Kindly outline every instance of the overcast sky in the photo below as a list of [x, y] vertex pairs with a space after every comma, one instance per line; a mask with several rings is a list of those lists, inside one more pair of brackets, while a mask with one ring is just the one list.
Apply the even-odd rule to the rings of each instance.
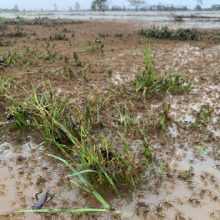
[[[19, 9], [52, 9], [54, 8], [53, 4], [56, 3], [58, 7], [58, 9], [67, 9], [71, 6], [73, 6], [76, 1], [77, 0], [0, 0], [0, 8], [12, 8], [16, 3], [19, 7]], [[197, 1], [195, 0], [148, 0], [147, 2], [149, 5], [161, 3], [164, 4], [171, 4], [180, 6], [185, 5], [190, 7], [194, 7], [197, 3]], [[80, 4], [82, 9], [86, 9], [90, 8], [91, 0], [78, 0], [77, 2], [81, 3]], [[203, 0], [203, 4], [202, 7], [208, 7], [213, 4], [220, 4], [220, 0]], [[118, 5], [122, 6], [124, 5], [128, 5], [126, 0], [109, 0], [110, 5]]]

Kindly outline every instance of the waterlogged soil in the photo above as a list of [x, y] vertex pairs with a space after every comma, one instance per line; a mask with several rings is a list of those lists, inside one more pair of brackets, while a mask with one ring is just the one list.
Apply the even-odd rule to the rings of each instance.
[[[158, 74], [164, 76], [169, 71], [181, 73], [192, 85], [192, 90], [188, 93], [177, 95], [165, 94], [164, 99], [170, 102], [169, 122], [166, 130], [153, 132], [147, 135], [155, 158], [143, 177], [143, 182], [133, 191], [121, 190], [116, 196], [99, 189], [114, 209], [121, 211], [124, 215], [115, 217], [110, 214], [77, 215], [65, 214], [24, 214], [14, 212], [21, 209], [30, 209], [35, 202], [35, 194], [41, 191], [45, 192], [49, 190], [55, 197], [45, 205], [45, 208], [70, 209], [84, 207], [100, 207], [91, 197], [71, 186], [66, 175], [70, 172], [63, 165], [47, 154], [55, 152], [43, 140], [37, 133], [28, 135], [19, 132], [13, 127], [8, 129], [7, 125], [1, 125], [0, 138], [0, 220], [28, 219], [115, 219], [220, 219], [220, 195], [219, 191], [220, 181], [220, 126], [219, 122], [220, 112], [220, 44], [208, 41], [177, 41], [145, 39], [136, 34], [142, 25], [138, 23], [99, 21], [72, 22], [61, 20], [57, 21], [43, 20], [41, 24], [18, 24], [22, 31], [27, 33], [27, 37], [17, 38], [1, 37], [5, 41], [9, 41], [9, 46], [0, 48], [1, 54], [15, 51], [23, 55], [19, 58], [25, 62], [18, 60], [7, 68], [1, 67], [0, 72], [2, 76], [13, 77], [12, 84], [8, 92], [15, 93], [21, 97], [25, 96], [24, 89], [30, 89], [32, 85], [39, 86], [42, 80], [50, 80], [52, 86], [56, 91], [56, 96], [67, 95], [81, 103], [94, 92], [106, 94], [114, 88], [118, 87], [129, 86], [135, 76], [144, 69], [143, 56], [146, 44], [151, 46]], [[133, 109], [136, 119], [148, 126], [149, 118], [161, 111], [163, 99], [159, 96], [141, 100]], [[72, 65], [74, 77], [70, 79], [62, 70], [63, 63], [62, 59], [41, 59], [35, 54], [54, 54], [58, 57], [66, 57], [71, 58], [75, 50], [78, 54], [83, 63], [83, 67]], [[206, 123], [197, 123], [196, 114], [207, 104], [213, 110], [211, 115]], [[133, 135], [129, 140], [133, 150], [138, 151], [143, 142]], [[65, 33], [68, 40], [53, 41], [48, 39], [56, 33]], [[0, 115], [1, 121], [7, 121], [7, 107], [1, 102]], [[9, 25], [6, 32], [13, 32], [16, 25]], [[210, 31], [211, 37], [215, 33]], [[128, 104], [128, 99], [123, 101]]]

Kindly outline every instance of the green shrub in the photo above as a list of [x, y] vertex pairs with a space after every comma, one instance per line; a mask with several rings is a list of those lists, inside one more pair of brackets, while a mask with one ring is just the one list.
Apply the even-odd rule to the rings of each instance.
[[160, 27], [153, 26], [151, 27], [146, 29], [142, 29], [139, 31], [139, 35], [151, 38], [161, 39], [180, 40], [198, 40], [200, 39], [200, 35], [199, 31], [193, 28], [191, 29], [187, 28], [187, 29], [180, 28], [176, 30], [171, 29], [166, 26], [160, 28]]

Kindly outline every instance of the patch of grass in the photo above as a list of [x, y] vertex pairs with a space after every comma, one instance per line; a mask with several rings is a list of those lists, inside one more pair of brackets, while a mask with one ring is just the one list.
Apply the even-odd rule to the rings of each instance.
[[69, 103], [69, 101], [66, 97], [58, 98], [55, 95], [51, 90], [46, 90], [42, 93], [38, 94], [38, 93], [34, 87], [26, 99], [27, 100], [19, 102], [20, 101], [16, 101], [9, 106], [9, 111], [13, 116], [18, 127], [23, 130], [30, 126], [38, 128], [42, 133], [46, 141], [53, 144], [61, 149], [66, 147], [65, 143], [71, 142], [75, 143], [75, 140], [71, 139], [75, 136], [72, 135], [70, 136], [66, 129], [69, 125], [67, 125], [65, 121], [66, 117], [64, 117], [66, 109]]
[[85, 52], [90, 53], [95, 53], [97, 52], [103, 54], [104, 52], [104, 44], [102, 43], [101, 42], [97, 37], [95, 40], [96, 41], [88, 41], [88, 44], [86, 48], [85, 47]]
[[51, 72], [54, 73], [56, 75], [64, 77], [66, 79], [67, 79], [71, 80], [76, 79], [79, 74], [78, 72], [75, 73], [72, 68], [70, 63], [69, 59], [65, 57], [64, 60], [63, 65], [57, 69]]
[[91, 46], [89, 46], [85, 48], [85, 51], [88, 53], [94, 53], [98, 51], [99, 51], [99, 47]]
[[0, 77], [0, 100], [4, 95], [5, 91], [10, 87], [10, 81], [2, 77]]
[[150, 147], [147, 152], [147, 146], [140, 156], [142, 159], [137, 162], [135, 159], [135, 153], [125, 140], [119, 147], [114, 144], [104, 135], [98, 136], [94, 139], [93, 133], [96, 125], [101, 122], [100, 117], [100, 113], [104, 108], [107, 101], [109, 100], [97, 99], [97, 95], [88, 100], [84, 111], [77, 107], [73, 107], [68, 99], [64, 97], [56, 97], [51, 89], [40, 91], [33, 88], [29, 95], [25, 100], [12, 103], [9, 110], [13, 117], [18, 128], [24, 130], [31, 127], [37, 129], [42, 132], [42, 134], [47, 142], [57, 147], [64, 156], [75, 164], [77, 170], [94, 170], [95, 172], [87, 174], [87, 178], [93, 186], [97, 186], [104, 185], [112, 189], [116, 190], [123, 184], [133, 187], [139, 182], [141, 173], [143, 173], [148, 165], [149, 161]]
[[52, 61], [57, 60], [56, 54], [48, 52], [45, 53], [39, 54], [38, 55], [39, 59], [40, 59], [48, 61]]
[[155, 69], [153, 59], [152, 52], [150, 48], [146, 48], [144, 55], [145, 70], [141, 74], [137, 76], [134, 82], [134, 86], [135, 86], [137, 92], [142, 92], [144, 96], [149, 96], [153, 94], [164, 92], [170, 92], [175, 94], [182, 93], [191, 89], [191, 85], [184, 80], [180, 75], [170, 73], [165, 77], [163, 78], [158, 76], [158, 75], [155, 71]]
[[213, 110], [210, 106], [209, 104], [205, 104], [200, 107], [199, 111], [193, 111], [193, 113], [192, 113], [195, 119], [194, 126], [196, 127], [203, 126], [203, 127], [207, 125], [209, 123], [210, 119], [211, 115], [212, 117]]
[[19, 63], [25, 62], [27, 61], [23, 60], [24, 56], [24, 55], [18, 52], [14, 51], [15, 52], [10, 52], [6, 54], [1, 54], [0, 56], [4, 61], [6, 65], [11, 65]]
[[162, 39], [179, 40], [199, 40], [201, 35], [199, 31], [198, 30], [194, 28], [190, 29], [188, 28], [186, 29], [180, 28], [176, 30], [168, 28], [167, 26], [161, 27], [152, 26], [152, 27], [146, 29], [142, 29], [139, 31], [139, 35], [150, 38]]
[[109, 37], [109, 34], [106, 32], [102, 32], [98, 34], [100, 38], [104, 38]]
[[73, 56], [76, 66], [81, 67], [83, 66], [83, 62], [81, 61], [77, 52], [73, 52]]
[[3, 32], [1, 35], [1, 36], [9, 38], [19, 38], [26, 37], [27, 35], [27, 33], [22, 30], [24, 29], [19, 26], [15, 26], [15, 27], [14, 31], [7, 33], [8, 32]]
[[192, 166], [190, 166], [189, 169], [181, 171], [178, 176], [178, 178], [186, 181], [193, 177], [194, 173], [194, 170]]
[[0, 39], [0, 47], [6, 47], [10, 45], [10, 42], [2, 39]]
[[62, 33], [55, 33], [55, 34], [50, 36], [49, 39], [52, 41], [67, 41], [68, 39], [66, 35]]
[[164, 131], [165, 131], [167, 127], [170, 120], [169, 113], [170, 108], [170, 104], [166, 99], [163, 103], [163, 110], [161, 114], [160, 112], [159, 121], [159, 128]]
[[0, 31], [2, 31], [6, 30], [6, 28], [5, 19], [2, 17], [0, 17]]

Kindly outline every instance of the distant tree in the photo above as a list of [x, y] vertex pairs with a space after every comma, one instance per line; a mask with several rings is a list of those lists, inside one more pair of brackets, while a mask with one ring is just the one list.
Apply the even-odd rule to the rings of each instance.
[[70, 7], [69, 6], [68, 11], [72, 12], [70, 11], [73, 11], [73, 9], [74, 8]]
[[194, 10], [199, 11], [203, 10], [201, 9], [203, 8], [199, 5], [196, 5]]
[[19, 8], [17, 4], [15, 4], [13, 10], [13, 11], [17, 11], [15, 12], [19, 11]]
[[91, 4], [91, 9], [96, 11], [97, 10], [104, 11], [108, 9], [108, 0], [93, 0]]
[[57, 11], [58, 7], [57, 9], [57, 4], [55, 3], [52, 5], [54, 6], [54, 10]]
[[81, 7], [79, 3], [77, 2], [75, 2], [74, 7], [75, 10], [80, 10], [80, 6]]
[[124, 9], [122, 7], [115, 5], [113, 5], [111, 9], [113, 11], [122, 11]]
[[211, 6], [211, 9], [214, 10], [220, 10], [220, 5], [216, 4], [215, 4]]
[[145, 4], [146, 0], [128, 0], [129, 4], [137, 10]]

